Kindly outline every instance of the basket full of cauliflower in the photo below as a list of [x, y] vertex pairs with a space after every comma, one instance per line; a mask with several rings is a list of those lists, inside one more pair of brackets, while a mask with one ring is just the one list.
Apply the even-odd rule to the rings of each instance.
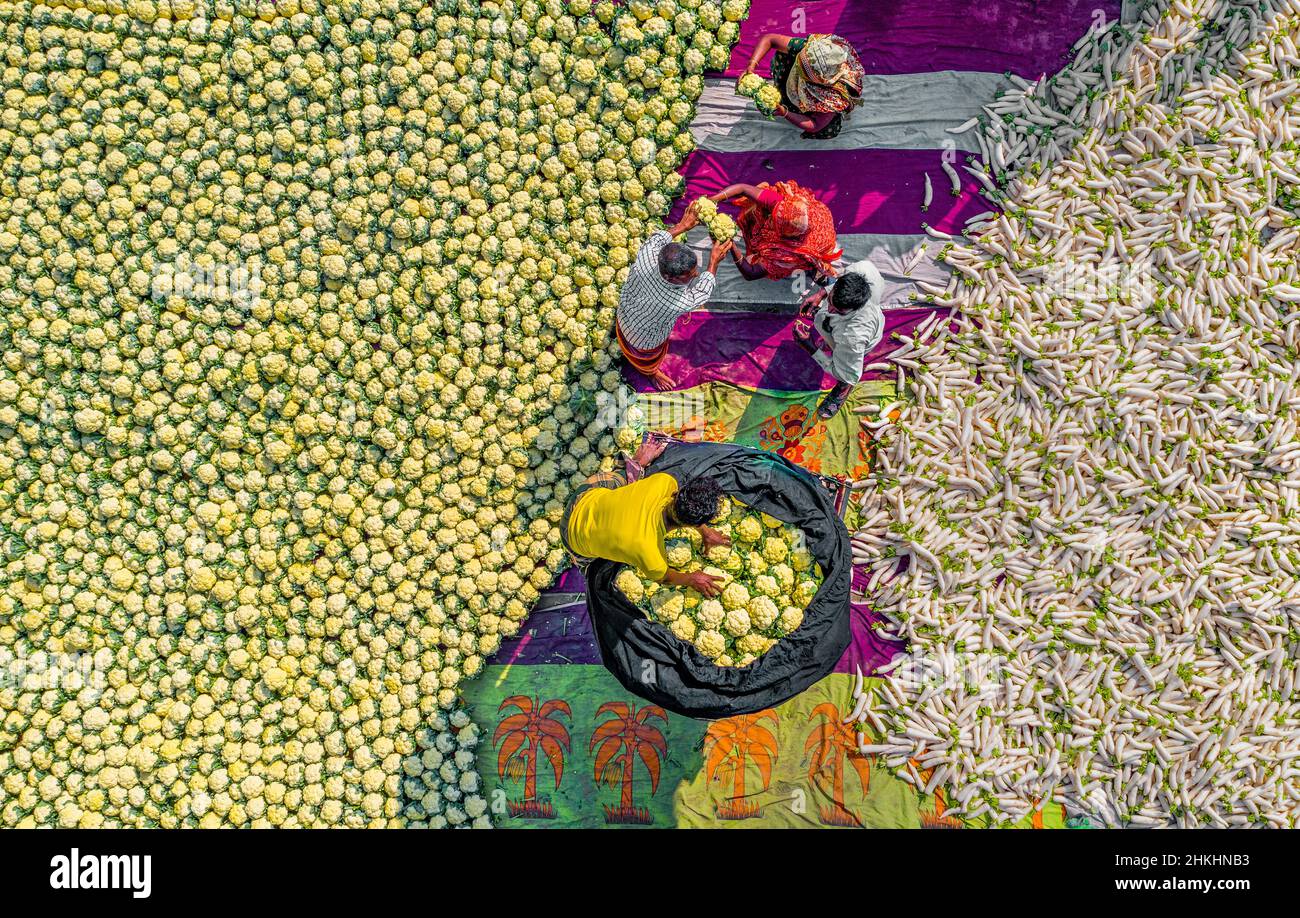
[[668, 567], [682, 572], [702, 572], [715, 578], [716, 596], [645, 579], [638, 572], [611, 561], [596, 560], [587, 570], [587, 601], [603, 663], [628, 690], [685, 716], [713, 718], [753, 712], [779, 704], [831, 672], [849, 643], [849, 587], [851, 563], [848, 535], [836, 509], [836, 485], [773, 454], [731, 443], [672, 443], [654, 462], [653, 471], [670, 473], [680, 481], [704, 474], [718, 483], [726, 497], [709, 527], [730, 541], [722, 546], [693, 529], [671, 529], [666, 535]]
[[803, 610], [816, 594], [822, 580], [820, 569], [811, 556], [798, 529], [732, 498], [724, 498], [721, 512], [713, 528], [730, 539], [732, 544], [704, 549], [698, 530], [687, 528], [669, 531], [666, 549], [670, 568], [686, 572], [701, 571], [724, 579], [719, 596], [707, 598], [695, 590], [655, 582], [628, 568], [621, 572], [615, 582], [623, 594], [646, 609], [653, 620], [670, 629], [675, 636], [690, 643], [720, 666], [748, 666], [802, 624]]

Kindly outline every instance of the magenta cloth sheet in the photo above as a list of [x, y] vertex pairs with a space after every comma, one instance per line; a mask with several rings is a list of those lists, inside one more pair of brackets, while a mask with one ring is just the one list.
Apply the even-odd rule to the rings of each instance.
[[[1067, 61], [1071, 47], [1098, 16], [1110, 21], [1120, 18], [1121, 0], [995, 0], [821, 0], [801, 3], [778, 0], [754, 0], [726, 74], [734, 77], [742, 73], [760, 35], [770, 32], [793, 36], [832, 32], [851, 42], [869, 75], [944, 71], [1012, 72], [1029, 80], [1058, 71]], [[758, 70], [767, 76], [767, 61]]]
[[578, 567], [574, 566], [565, 570], [560, 576], [555, 583], [547, 592], [561, 592], [578, 593], [585, 592], [586, 588], [585, 578]]
[[[954, 165], [961, 183], [959, 196], [951, 195], [951, 183], [941, 165], [943, 151], [894, 149], [847, 150], [818, 149], [813, 144], [800, 150], [732, 152], [693, 151], [681, 168], [687, 187], [670, 212], [669, 225], [679, 220], [687, 204], [699, 196], [715, 194], [731, 183], [761, 184], [792, 179], [815, 194], [832, 212], [838, 234], [914, 234], [923, 232], [922, 222], [947, 233], [959, 235], [970, 218], [996, 208], [981, 196], [982, 185], [963, 168], [964, 154]], [[929, 210], [922, 213], [924, 176], [929, 173], [933, 192]], [[723, 210], [735, 214], [737, 209], [725, 204]]]
[[[674, 382], [674, 389], [689, 389], [710, 381], [722, 381], [745, 387], [786, 392], [829, 390], [835, 383], [793, 339], [793, 316], [761, 313], [716, 313], [704, 311], [689, 314], [679, 319], [670, 339], [669, 352], [661, 366]], [[864, 366], [882, 360], [900, 344], [894, 336], [910, 334], [939, 308], [931, 305], [886, 310], [885, 331], [880, 343], [865, 357]], [[629, 367], [624, 367], [624, 378], [639, 392], [653, 391], [653, 383]], [[868, 380], [884, 374], [874, 371], [863, 376]], [[736, 270], [729, 265], [722, 270]]]

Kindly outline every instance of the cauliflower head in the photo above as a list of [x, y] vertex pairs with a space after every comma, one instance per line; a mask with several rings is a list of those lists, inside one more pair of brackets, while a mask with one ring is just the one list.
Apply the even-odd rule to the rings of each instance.
[[762, 540], [762, 556], [770, 564], [775, 564], [785, 561], [789, 554], [789, 546], [786, 540], [780, 536], [768, 536]]
[[748, 613], [744, 608], [728, 609], [723, 624], [725, 632], [737, 637], [747, 634], [751, 628], [751, 621]]
[[771, 628], [778, 618], [779, 610], [773, 598], [766, 595], [753, 597], [747, 607], [749, 618], [753, 628], [764, 631]]
[[722, 603], [715, 599], [705, 599], [696, 610], [696, 619], [707, 628], [716, 629], [721, 626], [726, 614], [726, 609]]
[[753, 543], [757, 542], [763, 535], [763, 528], [759, 519], [751, 515], [747, 515], [734, 525], [735, 537], [742, 542]]
[[744, 584], [733, 582], [724, 587], [721, 598], [723, 607], [728, 610], [743, 609], [747, 606], [751, 595]]
[[695, 639], [695, 646], [706, 656], [716, 660], [725, 653], [727, 644], [726, 640], [722, 634], [712, 628], [699, 632]]
[[614, 581], [616, 586], [633, 604], [638, 603], [646, 596], [646, 590], [642, 580], [634, 570], [627, 568], [618, 574]]

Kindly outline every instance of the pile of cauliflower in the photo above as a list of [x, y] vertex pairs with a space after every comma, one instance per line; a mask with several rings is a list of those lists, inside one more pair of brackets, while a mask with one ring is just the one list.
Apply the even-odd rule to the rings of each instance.
[[487, 802], [481, 795], [480, 777], [475, 766], [476, 748], [481, 738], [478, 727], [462, 707], [448, 713], [433, 712], [428, 725], [417, 731], [415, 739], [418, 752], [418, 762], [413, 755], [404, 766], [402, 796], [409, 802], [404, 813], [409, 827], [452, 828], [492, 828]]
[[726, 498], [715, 529], [730, 538], [731, 546], [715, 546], [704, 553], [700, 533], [692, 528], [670, 530], [666, 543], [669, 568], [687, 572], [700, 571], [726, 579], [718, 597], [708, 599], [692, 589], [674, 587], [646, 579], [630, 568], [621, 571], [614, 582], [629, 600], [642, 605], [652, 619], [670, 629], [677, 638], [689, 642], [720, 666], [746, 667], [802, 624], [804, 612], [819, 588], [823, 578], [820, 568], [804, 545], [800, 530], [731, 498]]
[[[617, 423], [599, 403], [620, 384], [609, 334], [625, 269], [676, 195], [703, 68], [725, 66], [748, 3], [681, 0], [617, 4], [545, 0], [211, 0], [90, 0], [64, 5], [0, 2], [0, 643], [14, 665], [0, 673], [0, 824], [83, 826], [382, 826], [487, 823], [468, 756], [476, 731], [464, 724], [452, 741], [443, 726], [461, 685], [526, 617], [531, 603], [566, 563], [557, 524], [576, 482], [613, 462]], [[73, 656], [92, 665], [59, 673], [30, 662]]]

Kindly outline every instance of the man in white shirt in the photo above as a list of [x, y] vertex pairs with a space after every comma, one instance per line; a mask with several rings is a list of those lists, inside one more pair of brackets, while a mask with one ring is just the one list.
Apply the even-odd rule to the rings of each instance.
[[885, 324], [880, 302], [883, 291], [883, 278], [870, 260], [864, 259], [847, 267], [829, 291], [823, 289], [806, 301], [800, 309], [800, 316], [812, 316], [812, 326], [821, 336], [821, 341], [814, 341], [812, 333], [804, 324], [796, 326], [795, 339], [837, 383], [819, 406], [818, 415], [825, 421], [836, 414], [861, 378], [866, 355], [881, 341]]
[[699, 222], [693, 208], [689, 208], [676, 226], [652, 234], [639, 250], [621, 290], [616, 323], [616, 334], [625, 358], [633, 368], [648, 378], [661, 390], [671, 388], [673, 381], [659, 367], [667, 353], [669, 337], [679, 317], [706, 304], [714, 291], [716, 268], [733, 244], [730, 240], [714, 243], [707, 271], [701, 275], [694, 251], [686, 245], [673, 242], [674, 237], [686, 232]]

